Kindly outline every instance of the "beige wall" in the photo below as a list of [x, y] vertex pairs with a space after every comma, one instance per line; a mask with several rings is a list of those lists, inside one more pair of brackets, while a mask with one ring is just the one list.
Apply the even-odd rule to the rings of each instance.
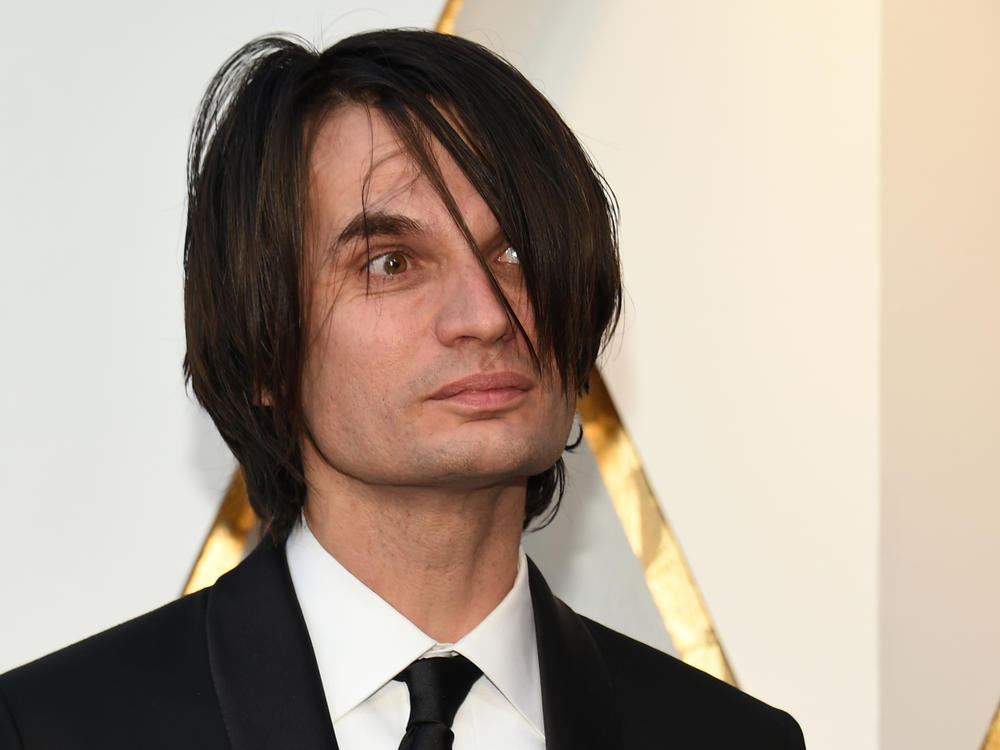
[[458, 29], [508, 54], [555, 102], [588, 144], [621, 199], [623, 258], [630, 297], [622, 337], [604, 366], [609, 383], [701, 588], [743, 687], [790, 710], [802, 721], [810, 748], [978, 749], [1000, 691], [1000, 227], [1000, 4], [984, 0], [944, 4], [906, 0], [790, 3], [568, 2], [467, 2]]
[[701, 588], [743, 688], [797, 715], [811, 749], [872, 749], [877, 743], [878, 361], [878, 237], [879, 8], [876, 2], [751, 3], [601, 2], [496, 3], [466, 0], [457, 29], [508, 54], [555, 102], [587, 144], [617, 192], [622, 208], [622, 251], [629, 296], [622, 336], [605, 365], [609, 384]]
[[921, 0], [885, 0], [883, 28], [882, 223], [883, 306], [882, 369], [881, 725], [882, 747], [888, 749], [978, 748], [1000, 695], [1000, 191], [1000, 4], [987, 0], [943, 4]]

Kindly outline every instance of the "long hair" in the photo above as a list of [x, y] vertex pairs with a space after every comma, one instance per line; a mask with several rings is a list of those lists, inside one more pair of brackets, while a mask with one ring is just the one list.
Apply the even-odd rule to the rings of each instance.
[[[385, 117], [455, 219], [521, 336], [524, 330], [485, 263], [445, 183], [429, 145], [432, 138], [441, 144], [485, 201], [518, 254], [535, 320], [535, 341], [526, 341], [536, 362], [553, 361], [564, 389], [582, 392], [598, 354], [617, 322], [621, 304], [616, 200], [580, 144], [547, 100], [507, 62], [478, 44], [456, 37], [418, 30], [386, 30], [349, 37], [321, 53], [294, 36], [272, 36], [251, 41], [225, 62], [205, 92], [193, 129], [188, 164], [188, 215], [185, 244], [186, 377], [243, 468], [251, 503], [271, 537], [283, 539], [297, 519], [306, 496], [299, 441], [303, 438], [301, 398], [307, 284], [303, 273], [310, 146], [315, 122], [341, 105], [354, 102], [377, 110]], [[524, 526], [557, 505], [564, 487], [564, 466], [562, 460], [528, 480]]]

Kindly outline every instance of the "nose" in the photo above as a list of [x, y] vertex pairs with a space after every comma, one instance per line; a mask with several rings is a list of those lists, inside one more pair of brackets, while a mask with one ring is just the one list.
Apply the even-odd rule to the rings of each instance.
[[507, 311], [497, 296], [485, 271], [470, 251], [467, 258], [452, 264], [445, 274], [436, 322], [437, 338], [447, 345], [458, 345], [468, 342], [477, 341], [487, 344], [507, 340], [513, 336], [513, 327]]

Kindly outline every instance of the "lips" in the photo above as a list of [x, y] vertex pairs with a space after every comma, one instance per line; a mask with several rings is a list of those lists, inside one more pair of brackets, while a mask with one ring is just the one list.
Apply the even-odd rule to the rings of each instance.
[[506, 405], [518, 399], [535, 386], [534, 380], [518, 372], [506, 371], [494, 373], [480, 373], [465, 377], [447, 384], [431, 395], [429, 400], [446, 401], [480, 407], [496, 407]]

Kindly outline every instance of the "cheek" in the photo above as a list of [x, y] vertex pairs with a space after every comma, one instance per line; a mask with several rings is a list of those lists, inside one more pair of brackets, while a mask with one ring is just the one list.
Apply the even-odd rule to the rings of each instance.
[[[356, 414], [359, 410], [377, 408], [381, 404], [389, 405], [394, 397], [412, 388], [417, 354], [415, 332], [404, 328], [410, 321], [381, 314], [362, 316], [335, 311], [327, 316], [322, 327], [311, 340], [304, 373], [303, 393], [315, 405], [326, 404], [334, 406], [345, 415]], [[337, 419], [336, 413], [327, 417]]]
[[574, 437], [570, 435], [576, 411], [576, 398], [571, 394], [562, 402], [559, 434], [566, 436], [562, 441], [564, 445]]
[[542, 423], [539, 426], [543, 433], [546, 440], [554, 445], [558, 444], [562, 448], [568, 441], [575, 414], [575, 398], [565, 396], [559, 391], [551, 392], [550, 399], [547, 404], [542, 404], [538, 411], [539, 419]]
[[575, 399], [565, 400], [559, 395], [550, 402], [547, 412], [543, 409], [538, 411], [546, 416], [542, 423], [536, 422], [533, 448], [536, 458], [529, 473], [535, 474], [548, 469], [563, 453], [567, 444], [575, 437], [571, 432], [575, 410]]
[[534, 316], [532, 306], [530, 303], [527, 290], [522, 280], [515, 288], [510, 290], [504, 288], [504, 293], [522, 326], [534, 344]]

